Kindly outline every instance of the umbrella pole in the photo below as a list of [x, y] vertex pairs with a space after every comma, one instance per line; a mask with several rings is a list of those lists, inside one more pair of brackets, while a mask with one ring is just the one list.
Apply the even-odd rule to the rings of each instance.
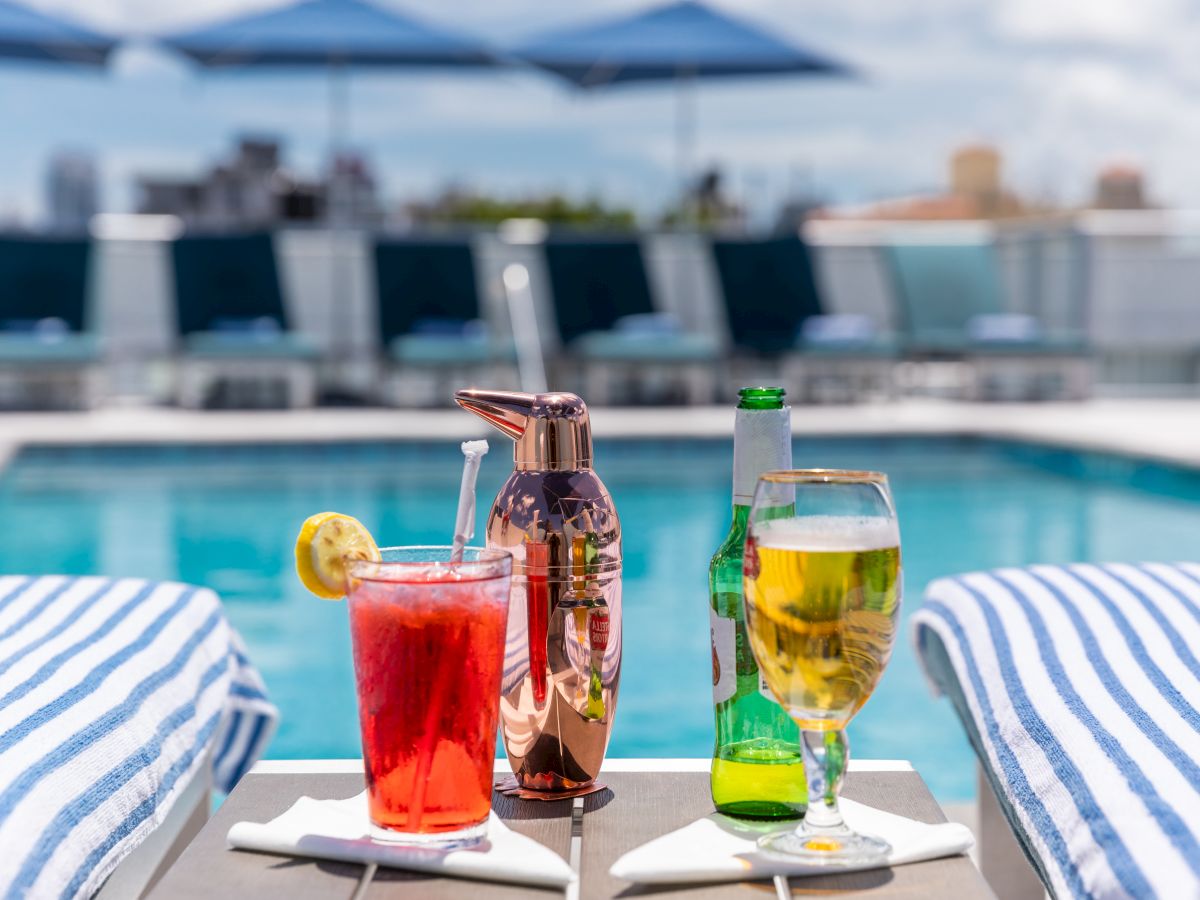
[[327, 220], [329, 247], [328, 345], [330, 382], [329, 388], [337, 395], [342, 391], [343, 357], [345, 350], [344, 334], [346, 326], [347, 304], [339, 304], [338, 297], [346, 285], [344, 251], [342, 235], [347, 209], [343, 208], [342, 191], [336, 171], [337, 160], [346, 140], [348, 118], [346, 90], [346, 74], [341, 60], [334, 60], [329, 67]]
[[[698, 209], [691, 192], [693, 185], [693, 155], [696, 133], [696, 75], [693, 67], [679, 70], [675, 79], [676, 95], [676, 163], [679, 186], [679, 210], [675, 225], [673, 277], [674, 297], [671, 310], [685, 322], [682, 311], [689, 308], [702, 289], [699, 283], [699, 260], [695, 253], [697, 241], [694, 233], [698, 226]], [[689, 401], [694, 403], [693, 382], [690, 375], [685, 387]], [[706, 397], [701, 397], [699, 402], [709, 402], [713, 400], [711, 387]]]
[[676, 171], [679, 188], [679, 212], [678, 217], [680, 226], [685, 226], [693, 222], [693, 204], [691, 194], [693, 171], [693, 153], [695, 141], [696, 118], [695, 101], [695, 72], [691, 69], [685, 69], [680, 71], [676, 78], [676, 132], [675, 137], [676, 149]]

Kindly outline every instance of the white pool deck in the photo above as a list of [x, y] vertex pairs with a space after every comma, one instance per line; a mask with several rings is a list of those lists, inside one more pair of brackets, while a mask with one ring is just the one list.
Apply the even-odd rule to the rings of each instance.
[[[890, 404], [792, 408], [793, 431], [799, 436], [962, 435], [1018, 439], [1078, 449], [1125, 454], [1200, 468], [1200, 399], [1106, 399], [1081, 403], [981, 404], [914, 399]], [[25, 444], [220, 443], [328, 442], [367, 440], [460, 440], [489, 435], [486, 425], [458, 410], [321, 409], [289, 411], [199, 412], [162, 408], [110, 408], [84, 413], [13, 413], [0, 416], [0, 463]], [[731, 406], [675, 408], [593, 408], [593, 434], [599, 437], [723, 437], [732, 435], [733, 418]]]

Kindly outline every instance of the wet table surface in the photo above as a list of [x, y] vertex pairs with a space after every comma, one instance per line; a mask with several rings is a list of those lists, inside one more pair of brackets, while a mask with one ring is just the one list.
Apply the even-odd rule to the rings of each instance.
[[[361, 900], [468, 898], [474, 900], [564, 896], [564, 891], [443, 878], [388, 869], [229, 850], [224, 839], [231, 825], [242, 820], [266, 821], [284, 812], [302, 795], [323, 799], [348, 798], [364, 789], [358, 761], [265, 763], [246, 776], [152, 891], [151, 900], [191, 900], [195, 898], [262, 898]], [[642, 896], [704, 900], [779, 896], [783, 885], [765, 881], [713, 885], [639, 886], [609, 876], [608, 869], [623, 853], [712, 812], [705, 760], [613, 760], [600, 777], [608, 789], [574, 801], [530, 802], [495, 794], [495, 811], [511, 828], [536, 839], [579, 867], [578, 893], [567, 893], [567, 900]], [[965, 855], [875, 871], [790, 879], [793, 896], [829, 895], [845, 898], [968, 898], [993, 896], [974, 864]], [[853, 763], [842, 795], [879, 808], [933, 824], [946, 819], [919, 775], [904, 763], [866, 761]], [[572, 812], [574, 803], [582, 805], [582, 822], [572, 829]]]

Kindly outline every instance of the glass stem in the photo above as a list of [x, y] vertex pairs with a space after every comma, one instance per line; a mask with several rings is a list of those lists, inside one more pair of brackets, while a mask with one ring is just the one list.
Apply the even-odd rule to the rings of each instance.
[[838, 798], [849, 757], [848, 743], [843, 730], [815, 731], [803, 730], [802, 735], [802, 748], [808, 787], [808, 803], [803, 825], [806, 830], [829, 832], [845, 831], [846, 827], [838, 807]]

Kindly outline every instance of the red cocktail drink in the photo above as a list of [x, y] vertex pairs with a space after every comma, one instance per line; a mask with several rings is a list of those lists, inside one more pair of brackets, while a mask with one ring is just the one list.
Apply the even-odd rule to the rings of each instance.
[[512, 561], [507, 552], [467, 548], [462, 562], [450, 563], [450, 548], [420, 547], [382, 550], [383, 562], [357, 562], [350, 565], [348, 597], [370, 817], [388, 839], [446, 846], [470, 843], [482, 838], [490, 810], [499, 698]]

